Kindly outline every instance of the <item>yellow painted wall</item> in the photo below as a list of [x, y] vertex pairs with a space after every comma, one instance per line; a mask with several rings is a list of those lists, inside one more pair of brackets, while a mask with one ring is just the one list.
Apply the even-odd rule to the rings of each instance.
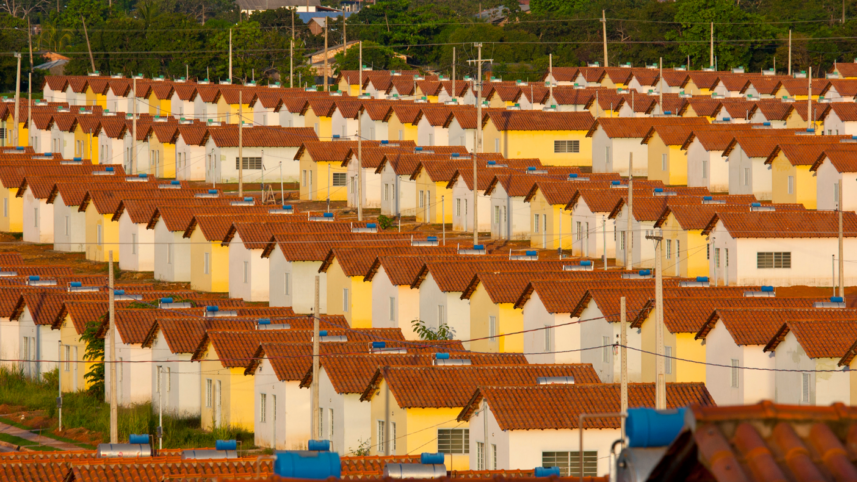
[[0, 204], [0, 231], [4, 232], [17, 233], [22, 232], [23, 228], [23, 198], [16, 197], [18, 191], [18, 187], [10, 188], [6, 188], [0, 187], [0, 203], [4, 204], [8, 207], [6, 212], [7, 216], [2, 216], [3, 212], [3, 208]]
[[[415, 195], [417, 196], [415, 205], [416, 206], [416, 222], [428, 222], [434, 224], [452, 224], [453, 212], [452, 188], [447, 188], [448, 183], [443, 181], [439, 182], [433, 182], [424, 169], [417, 176]], [[420, 192], [429, 192], [426, 198], [429, 206], [420, 206]], [[472, 210], [472, 205], [467, 208]], [[429, 216], [426, 220], [426, 212]]]
[[[390, 141], [405, 140], [410, 140], [416, 142], [418, 141], [418, 127], [409, 123], [402, 123], [394, 112], [390, 117], [388, 123], [388, 136]], [[400, 132], [403, 135], [401, 140], [399, 136]]]
[[[494, 304], [481, 282], [470, 299], [471, 315], [471, 326], [470, 339], [481, 338], [489, 336], [489, 316], [495, 316], [497, 321], [497, 331], [498, 337], [494, 340], [479, 340], [472, 342], [471, 350], [478, 352], [523, 353], [523, 335], [519, 332], [523, 331], [523, 312], [514, 308], [514, 304], [510, 303]], [[518, 333], [514, 335], [502, 336], [509, 333]]]
[[[649, 180], [661, 181], [667, 185], [687, 185], [687, 151], [681, 150], [680, 146], [667, 146], [662, 140], [658, 134], [654, 134], [648, 143], [648, 176]], [[663, 155], [667, 156], [666, 170], [663, 169]]]
[[[529, 222], [531, 234], [531, 247], [542, 249], [555, 249], [559, 247], [561, 242], [563, 249], [571, 249], [573, 243], [572, 232], [572, 218], [569, 212], [564, 211], [564, 206], [550, 204], [539, 190], [530, 202], [530, 211]], [[535, 229], [535, 214], [539, 215], [538, 233]], [[548, 220], [546, 230], [544, 219], [546, 215]], [[558, 235], [561, 230], [562, 236]]]
[[[350, 277], [344, 273], [338, 259], [336, 257], [327, 271], [327, 303], [328, 314], [333, 315], [339, 314], [344, 315], [349, 324], [353, 328], [372, 328], [372, 297], [371, 282], [364, 282], [362, 276]], [[348, 290], [349, 307], [343, 306], [345, 288]]]
[[[483, 148], [485, 152], [498, 152], [496, 149], [499, 141], [499, 152], [507, 158], [539, 158], [544, 165], [565, 166], [592, 166], [592, 139], [586, 137], [586, 131], [498, 131], [490, 119], [483, 130]], [[554, 140], [578, 140], [580, 145], [579, 153], [554, 153]]]
[[[647, 383], [654, 383], [656, 380], [656, 357], [654, 354], [656, 350], [655, 333], [656, 329], [654, 319], [654, 311], [652, 311], [643, 323], [641, 331], [642, 357], [642, 382]], [[664, 332], [664, 345], [673, 348], [674, 357], [679, 357], [676, 353], [676, 336], [665, 329]], [[673, 373], [666, 376], [666, 382], [676, 382], [676, 377], [675, 362], [673, 362]]]
[[[666, 258], [666, 249], [663, 250], [662, 264], [665, 276], [695, 277], [702, 276], [709, 276], [708, 243], [705, 236], [701, 235], [701, 230], [687, 231], [677, 222], [674, 215], [670, 214], [662, 227], [665, 239], [670, 241], [672, 246], [671, 260]], [[680, 242], [679, 261], [679, 274], [675, 270], [676, 261], [675, 251], [676, 241]]]
[[[191, 289], [209, 292], [229, 292], [229, 266], [228, 247], [222, 246], [219, 241], [210, 241], [206, 240], [200, 229], [195, 229], [191, 236]], [[206, 254], [209, 254], [209, 274], [204, 272]]]
[[[112, 213], [103, 215], [98, 213], [93, 203], [90, 201], [85, 212], [86, 224], [86, 260], [104, 262], [108, 261], [110, 251], [113, 250], [113, 258], [114, 262], [119, 262], [119, 222], [112, 222]], [[100, 226], [102, 235], [101, 240], [101, 244], [97, 244], [97, 238], [98, 226]]]
[[211, 345], [200, 362], [201, 375], [201, 425], [203, 429], [210, 430], [214, 429], [216, 400], [212, 401], [211, 406], [207, 406], [207, 380], [211, 378], [213, 387], [220, 381], [221, 426], [239, 428], [250, 431], [254, 431], [254, 416], [255, 412], [254, 395], [254, 375], [244, 375], [244, 368], [225, 368], [218, 359], [216, 351]]
[[[86, 159], [97, 159], [99, 158], [97, 137], [96, 138], [88, 132], [84, 132], [82, 127], [78, 124], [74, 132], [74, 141], [76, 146], [79, 141], [83, 141], [83, 148], [84, 152], [79, 155]], [[90, 154], [90, 148], [91, 150], [91, 157]]]
[[[65, 346], [71, 347], [70, 353], [73, 358], [76, 346], [77, 351], [77, 360], [83, 360], [86, 350], [86, 343], [81, 341], [72, 321], [67, 315], [60, 329], [60, 339], [63, 346], [61, 355], [65, 360]], [[74, 388], [74, 364], [70, 364], [68, 371], [65, 370], [65, 364], [62, 362], [60, 373], [62, 377], [62, 385], [64, 393], [72, 392]], [[90, 384], [85, 378], [85, 375], [95, 363], [93, 362], [78, 363], [77, 372], [77, 387], [79, 391], [88, 388]]]
[[[772, 162], [772, 203], [801, 203], [808, 209], [816, 209], [817, 182], [814, 173], [809, 170], [810, 166], [795, 166], [790, 163], [781, 152]], [[788, 190], [789, 176], [794, 177], [794, 191], [790, 194]]]
[[[242, 108], [241, 117], [243, 117], [245, 124], [253, 124], [253, 109], [248, 103], [244, 103]], [[239, 113], [239, 104], [227, 104], [227, 110], [230, 114], [230, 123], [238, 125]], [[249, 101], [249, 99], [242, 99], [242, 103], [244, 100]], [[250, 97], [249, 95], [246, 97]]]
[[[677, 360], [673, 360], [674, 368], [674, 379], [667, 381], [674, 382], [680, 382], [684, 383], [693, 382], [705, 383], [706, 379], [706, 346], [702, 344], [702, 340], [694, 340], [696, 333], [678, 333], [672, 337], [675, 341], [673, 353]], [[693, 360], [691, 361], [679, 361], [681, 360]], [[700, 362], [694, 364], [692, 361]]]
[[[343, 201], [347, 200], [347, 183], [351, 181], [346, 179], [346, 186], [333, 186], [333, 173], [347, 173], [347, 167], [343, 167], [340, 162], [317, 162], [312, 159], [309, 153], [305, 151], [301, 157], [300, 161], [300, 199], [305, 200], [325, 201], [328, 197], [328, 189], [330, 189], [330, 201]], [[310, 186], [304, 185], [304, 171], [308, 171], [312, 173], [312, 182]], [[308, 179], [306, 184], [310, 184]]]

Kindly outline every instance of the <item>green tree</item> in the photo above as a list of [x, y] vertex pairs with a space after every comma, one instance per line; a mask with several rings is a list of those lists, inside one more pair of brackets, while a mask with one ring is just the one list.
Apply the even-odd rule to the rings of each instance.
[[103, 337], [99, 337], [98, 333], [104, 323], [104, 316], [102, 318], [96, 321], [91, 321], [86, 324], [86, 330], [80, 338], [86, 345], [84, 360], [94, 362], [84, 376], [85, 380], [90, 384], [87, 390], [88, 394], [103, 401], [105, 388], [105, 341]]
[[[391, 49], [380, 45], [375, 42], [369, 41], [363, 41], [363, 64], [377, 70], [399, 70], [408, 69], [409, 67], [406, 61], [399, 57], [397, 53]], [[338, 53], [335, 57], [335, 62], [337, 66], [336, 72], [343, 70], [357, 70], [359, 65], [359, 48], [353, 47], [346, 51]]]

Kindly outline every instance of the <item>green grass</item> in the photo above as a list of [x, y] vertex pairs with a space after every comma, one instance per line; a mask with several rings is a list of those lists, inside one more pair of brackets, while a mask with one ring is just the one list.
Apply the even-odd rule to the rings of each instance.
[[41, 445], [35, 442], [19, 437], [3, 433], [0, 433], [0, 441], [6, 442], [14, 445], [27, 448], [31, 450], [42, 451], [56, 451], [59, 450], [49, 446]]
[[[44, 381], [35, 381], [24, 378], [21, 373], [0, 367], [0, 404], [22, 406], [31, 411], [43, 411], [47, 417], [53, 419], [57, 416], [56, 401], [57, 387], [56, 372], [47, 373]], [[205, 431], [200, 428], [200, 418], [175, 416], [165, 414], [163, 418], [164, 448], [183, 448], [214, 447], [216, 439], [235, 439], [241, 441], [243, 450], [253, 448], [253, 433], [228, 427], [219, 428], [212, 431]], [[63, 426], [68, 429], [81, 427], [106, 437], [109, 432], [109, 405], [83, 391], [63, 394]], [[158, 423], [158, 414], [153, 411], [151, 403], [145, 403], [126, 408], [119, 407], [118, 426], [120, 440], [126, 440], [130, 434], [155, 434]], [[57, 426], [52, 425], [44, 430], [45, 436], [69, 442], [85, 448], [85, 444], [48, 434]], [[9, 420], [2, 420], [13, 425], [28, 428]]]

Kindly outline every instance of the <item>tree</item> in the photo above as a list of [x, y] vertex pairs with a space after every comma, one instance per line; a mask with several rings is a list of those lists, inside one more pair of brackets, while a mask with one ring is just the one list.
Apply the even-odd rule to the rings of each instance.
[[413, 331], [419, 336], [421, 340], [452, 340], [455, 336], [455, 330], [450, 326], [442, 322], [436, 330], [428, 326], [422, 320], [416, 319], [411, 322], [413, 327]]
[[[391, 49], [380, 45], [375, 42], [369, 41], [363, 41], [363, 64], [377, 70], [404, 70], [409, 68], [407, 62]], [[355, 46], [335, 55], [335, 62], [337, 66], [337, 72], [344, 70], [357, 70], [359, 66], [359, 49]]]
[[86, 324], [86, 329], [80, 338], [86, 345], [84, 360], [93, 362], [84, 377], [89, 384], [87, 391], [90, 395], [100, 400], [104, 400], [105, 384], [105, 339], [97, 335], [105, 321], [106, 314], [96, 321], [91, 321]]

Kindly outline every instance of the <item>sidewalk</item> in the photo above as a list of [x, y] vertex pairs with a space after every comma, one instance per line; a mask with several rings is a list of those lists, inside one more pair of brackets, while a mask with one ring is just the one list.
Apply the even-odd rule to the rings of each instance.
[[86, 450], [76, 445], [40, 435], [27, 430], [3, 423], [0, 423], [0, 433], [11, 435], [33, 442], [34, 445], [38, 444], [40, 445], [52, 447], [64, 451], [73, 451]]

